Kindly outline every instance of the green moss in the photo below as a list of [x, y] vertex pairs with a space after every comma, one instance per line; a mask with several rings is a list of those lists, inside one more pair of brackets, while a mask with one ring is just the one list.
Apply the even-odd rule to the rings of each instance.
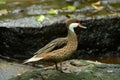
[[[71, 63], [75, 65], [74, 66], [76, 65], [77, 67], [75, 68], [81, 69], [81, 72], [77, 71], [79, 72], [67, 73], [62, 73], [58, 71], [51, 69], [40, 69], [42, 70], [37, 69], [32, 71], [26, 72], [23, 74], [14, 78], [8, 79], [11, 80], [119, 80], [120, 76], [120, 65], [108, 64], [102, 64], [100, 63], [87, 61], [85, 62], [81, 60], [80, 61], [76, 61], [73, 63]], [[78, 65], [80, 64], [84, 66], [82, 66]], [[88, 65], [85, 65], [86, 64]]]
[[8, 79], [11, 80], [38, 80], [42, 79], [41, 76], [41, 74], [39, 70], [37, 71], [38, 70], [34, 70], [36, 71], [26, 72], [25, 73], [14, 78]]

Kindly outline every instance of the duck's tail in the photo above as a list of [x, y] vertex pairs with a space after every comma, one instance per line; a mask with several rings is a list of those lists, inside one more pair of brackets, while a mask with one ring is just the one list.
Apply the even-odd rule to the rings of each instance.
[[22, 63], [25, 64], [31, 62], [39, 61], [39, 60], [43, 59], [43, 57], [39, 57], [33, 56], [33, 57], [29, 59]]

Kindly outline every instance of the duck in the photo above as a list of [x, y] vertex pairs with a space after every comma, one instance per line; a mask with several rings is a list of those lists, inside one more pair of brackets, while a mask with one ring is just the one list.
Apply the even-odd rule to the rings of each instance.
[[78, 45], [77, 35], [76, 34], [74, 30], [74, 28], [75, 28], [77, 27], [86, 29], [87, 27], [81, 25], [79, 20], [76, 18], [71, 18], [73, 19], [69, 19], [66, 21], [66, 25], [68, 33], [66, 37], [63, 37], [57, 38], [53, 40], [43, 47], [33, 54], [35, 55], [29, 59], [27, 59], [24, 63], [24, 64], [27, 63], [41, 61], [43, 61], [55, 64], [55, 67], [57, 71], [61, 71], [62, 73], [62, 69], [60, 68], [59, 70], [58, 63], [61, 63], [62, 66], [62, 62], [68, 60], [69, 58], [70, 57], [71, 57], [76, 50]]

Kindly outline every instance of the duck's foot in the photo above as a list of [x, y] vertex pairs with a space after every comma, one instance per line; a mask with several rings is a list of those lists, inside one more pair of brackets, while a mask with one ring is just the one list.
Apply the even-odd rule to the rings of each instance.
[[58, 72], [64, 73], [64, 71], [62, 69], [62, 63], [61, 61], [59, 68], [56, 62], [55, 65], [55, 67]]
[[63, 73], [64, 73], [64, 71], [60, 69], [56, 71]]

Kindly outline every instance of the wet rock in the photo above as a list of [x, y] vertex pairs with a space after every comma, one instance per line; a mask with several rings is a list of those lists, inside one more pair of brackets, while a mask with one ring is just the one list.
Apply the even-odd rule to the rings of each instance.
[[[98, 20], [93, 20], [93, 23], [89, 23], [89, 20], [87, 23], [88, 28], [87, 31], [83, 31], [78, 33], [78, 34], [82, 34], [84, 35], [79, 35], [79, 43], [78, 50], [80, 47], [81, 49], [80, 48], [81, 53], [81, 54], [83, 53], [85, 55], [89, 53], [87, 52], [92, 53], [91, 55], [90, 53], [91, 57], [94, 52], [94, 55], [93, 56], [97, 55], [95, 56], [99, 57], [97, 56], [102, 56], [104, 53], [104, 57], [105, 56], [110, 56], [109, 54], [107, 55], [105, 53], [109, 52], [113, 52], [111, 51], [115, 52], [112, 54], [119, 53], [119, 51], [117, 50], [120, 44], [119, 43], [119, 39], [118, 41], [119, 36], [116, 35], [120, 34], [118, 30], [119, 29], [118, 25], [120, 25], [120, 24], [116, 25], [116, 24], [120, 22], [119, 18], [117, 21], [115, 21], [111, 19], [110, 20], [110, 21], [100, 19]], [[82, 48], [84, 48], [85, 49], [86, 47], [86, 50], [87, 51], [83, 52], [81, 50]], [[84, 42], [87, 45], [83, 45]], [[112, 22], [113, 24], [113, 25], [111, 24]], [[88, 49], [89, 47], [89, 50], [87, 50]]]
[[[59, 26], [57, 22], [56, 25], [49, 26], [48, 28], [42, 27], [44, 28], [36, 27], [37, 28], [31, 27], [16, 27], [12, 28], [11, 26], [11, 28], [1, 27], [1, 29], [0, 29], [2, 32], [0, 33], [1, 37], [0, 40], [1, 38], [1, 49], [2, 47], [1, 51], [4, 53], [0, 53], [6, 56], [10, 56], [11, 54], [11, 57], [22, 58], [20, 59], [30, 56], [32, 54], [33, 54], [35, 48], [35, 51], [39, 49], [39, 48], [44, 46], [47, 43], [48, 43], [48, 39], [50, 41], [57, 37], [61, 36], [65, 36], [65, 33], [64, 33], [66, 29], [64, 28], [64, 23], [60, 25]], [[33, 43], [33, 41], [37, 42], [35, 44], [31, 44], [29, 43]], [[23, 55], [26, 54], [27, 54], [27, 56]], [[18, 54], [15, 53], [19, 52], [18, 53]], [[49, 31], [50, 33], [47, 32]], [[10, 48], [13, 47], [15, 48]], [[62, 25], [63, 27], [61, 27]], [[56, 30], [57, 28], [57, 32]], [[44, 33], [45, 31], [45, 35]], [[45, 39], [46, 37], [46, 41]], [[44, 42], [45, 44], [43, 44]], [[37, 45], [38, 44], [40, 45]]]
[[[23, 59], [21, 60], [28, 58], [32, 56], [34, 52], [35, 52], [49, 42], [54, 39], [59, 37], [63, 37], [67, 35], [67, 31], [65, 27], [65, 22], [66, 18], [64, 17], [56, 21], [51, 22], [53, 21], [49, 22], [52, 23], [48, 25], [45, 23], [47, 25], [42, 25], [41, 23], [37, 23], [37, 22], [33, 24], [32, 23], [33, 20], [28, 18], [24, 18], [25, 20], [22, 22], [23, 19], [21, 20], [18, 19], [18, 21], [16, 20], [12, 20], [14, 24], [18, 25], [17, 21], [18, 22], [20, 21], [20, 23], [21, 27], [13, 25], [11, 25], [11, 27], [7, 24], [9, 23], [8, 21], [6, 25], [4, 21], [3, 27], [0, 27], [0, 46], [1, 44], [0, 48], [1, 54], [2, 56], [6, 56], [18, 59]], [[120, 56], [119, 52], [120, 34], [120, 30], [119, 32], [120, 26], [119, 28], [120, 22], [120, 18], [118, 17], [114, 17], [112, 18], [107, 18], [95, 19], [81, 20], [81, 24], [88, 27], [88, 29], [84, 30], [85, 29], [79, 30], [81, 29], [75, 29], [76, 32], [78, 36], [78, 42], [79, 40], [78, 48], [74, 55], [73, 54], [72, 58], [76, 58], [95, 57], [103, 57]], [[26, 26], [25, 24], [30, 25], [26, 27], [24, 26]], [[23, 22], [25, 21], [26, 19], [26, 22]], [[35, 27], [32, 26], [37, 26]], [[30, 23], [32, 24], [29, 24]]]
[[[11, 28], [16, 27], [14, 28], [19, 27], [28, 27], [37, 28], [35, 27], [40, 28], [46, 26], [50, 26], [51, 25], [52, 27], [52, 24], [63, 23], [64, 23], [67, 18], [64, 16], [57, 16], [55, 17], [49, 15], [45, 16], [45, 17], [49, 19], [49, 20], [46, 20], [42, 22], [38, 22], [35, 20], [36, 16], [31, 17], [27, 17], [16, 19], [8, 19], [1, 21], [0, 22], [0, 27], [4, 27]], [[53, 20], [50, 20], [51, 18]]]
[[63, 63], [64, 65], [63, 64], [63, 69], [64, 73], [58, 72], [56, 70], [52, 69], [39, 69], [38, 71], [38, 69], [31, 71], [26, 72], [16, 77], [9, 79], [10, 80], [99, 80], [97, 79], [105, 80], [103, 79], [108, 80], [119, 80], [120, 72], [120, 65], [116, 65], [104, 64], [97, 62], [88, 61], [80, 60], [69, 60], [71, 61], [67, 61]]
[[0, 80], [8, 80], [10, 78], [14, 77], [18, 75], [22, 75], [21, 74], [32, 69], [36, 69], [34, 67], [23, 65], [13, 62], [8, 62], [1, 59], [0, 60]]
[[47, 12], [47, 10], [44, 10], [42, 7], [44, 6], [37, 5], [33, 5], [29, 7], [24, 10], [26, 11], [28, 15], [32, 15], [39, 14], [37, 15], [42, 14], [46, 14]]

